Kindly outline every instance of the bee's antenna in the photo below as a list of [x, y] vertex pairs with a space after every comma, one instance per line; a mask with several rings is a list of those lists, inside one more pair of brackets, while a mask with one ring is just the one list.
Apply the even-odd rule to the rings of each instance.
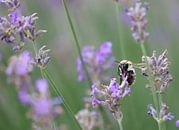
[[116, 60], [114, 62], [118, 64], [121, 62]]

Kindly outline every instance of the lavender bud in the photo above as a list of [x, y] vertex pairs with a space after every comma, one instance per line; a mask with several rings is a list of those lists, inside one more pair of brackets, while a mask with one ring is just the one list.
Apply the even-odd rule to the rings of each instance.
[[[164, 93], [168, 87], [170, 82], [171, 82], [173, 78], [172, 77], [169, 71], [169, 62], [167, 56], [167, 50], [165, 50], [161, 55], [157, 57], [155, 51], [153, 52], [153, 56], [149, 57], [146, 58], [148, 63], [146, 63], [145, 57], [142, 58], [142, 62], [146, 64], [150, 64], [149, 65], [152, 71], [152, 77], [154, 77], [155, 86], [156, 90], [156, 92], [160, 93]], [[142, 70], [142, 74], [148, 76], [147, 66], [146, 68], [145, 66]]]
[[17, 9], [20, 5], [20, 4], [19, 0], [0, 0], [0, 5], [1, 3], [6, 5], [9, 9], [11, 11], [13, 11]]
[[175, 119], [174, 118], [174, 115], [169, 112], [168, 114], [167, 112], [169, 108], [165, 103], [163, 103], [161, 104], [160, 113], [160, 117], [162, 121], [171, 120]]
[[148, 23], [147, 19], [145, 18], [147, 14], [148, 8], [147, 6], [142, 6], [142, 3], [140, 1], [136, 1], [135, 6], [128, 9], [127, 11], [127, 15], [130, 17], [131, 21], [131, 26], [132, 36], [134, 39], [136, 41], [140, 43], [142, 43], [146, 40], [149, 35], [149, 33], [145, 31]]
[[45, 44], [44, 46], [42, 46], [39, 50], [37, 55], [35, 59], [36, 59], [36, 63], [38, 67], [43, 68], [43, 69], [46, 68], [48, 63], [49, 63], [50, 59], [51, 59], [49, 55], [50, 49], [46, 49], [46, 48]]
[[6, 18], [2, 17], [0, 17], [0, 40], [8, 44], [13, 44], [14, 43], [16, 39], [15, 32], [14, 28], [11, 28], [11, 24], [10, 23]]
[[148, 115], [152, 116], [156, 121], [158, 117], [157, 112], [153, 106], [152, 104], [149, 104], [147, 107], [149, 111], [148, 112], [147, 111]]
[[149, 112], [148, 110], [148, 115], [152, 116], [156, 121], [163, 121], [161, 122], [168, 120], [173, 120], [174, 119], [174, 115], [169, 112], [170, 113], [167, 113], [168, 109], [168, 106], [166, 104], [162, 103], [160, 108], [159, 115], [156, 110], [152, 105], [153, 104], [149, 104], [148, 106]]

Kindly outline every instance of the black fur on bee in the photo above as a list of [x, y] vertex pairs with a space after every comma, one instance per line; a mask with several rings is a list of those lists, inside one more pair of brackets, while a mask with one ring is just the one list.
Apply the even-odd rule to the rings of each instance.
[[129, 86], [133, 84], [135, 80], [135, 69], [133, 67], [132, 62], [125, 60], [124, 60], [120, 62], [118, 68], [118, 74], [120, 77], [120, 84], [122, 84], [122, 80], [123, 82], [126, 77], [127, 77], [127, 81]]

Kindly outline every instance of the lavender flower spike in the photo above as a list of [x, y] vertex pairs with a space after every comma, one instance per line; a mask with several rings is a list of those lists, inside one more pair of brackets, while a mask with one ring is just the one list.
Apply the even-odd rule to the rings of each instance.
[[104, 85], [101, 85], [99, 88], [95, 85], [92, 86], [91, 97], [93, 106], [95, 107], [101, 104], [102, 105], [107, 105], [110, 111], [112, 112], [116, 119], [118, 119], [122, 118], [122, 112], [120, 110], [120, 101], [127, 96], [129, 96], [131, 92], [127, 82], [125, 79], [121, 85], [120, 85], [117, 83], [115, 78], [113, 78], [112, 80], [111, 78], [110, 84], [108, 86]]
[[[164, 93], [168, 87], [170, 82], [171, 82], [173, 78], [172, 77], [169, 71], [169, 62], [167, 56], [167, 50], [165, 50], [161, 55], [157, 57], [155, 51], [153, 52], [153, 56], [149, 57], [147, 57], [147, 61], [150, 66], [152, 71], [152, 75], [154, 78], [156, 92], [160, 93]], [[145, 66], [142, 70], [142, 74], [146, 76], [148, 76], [147, 69]], [[145, 57], [142, 57], [142, 62], [145, 63]]]
[[148, 7], [146, 6], [142, 6], [142, 2], [141, 4], [140, 0], [136, 0], [135, 6], [130, 8], [127, 11], [127, 15], [130, 17], [131, 21], [131, 26], [132, 36], [134, 39], [136, 41], [140, 43], [143, 43], [149, 35], [149, 33], [145, 31], [148, 23], [147, 19], [145, 19], [145, 18], [147, 14]]
[[43, 79], [40, 79], [36, 81], [36, 90], [38, 91], [31, 94], [32, 100], [30, 105], [31, 107], [30, 117], [33, 121], [33, 125], [32, 127], [36, 128], [35, 130], [41, 129], [45, 129], [52, 130], [51, 124], [54, 122], [55, 117], [63, 112], [61, 107], [58, 105], [60, 105], [59, 102], [56, 101], [56, 98], [55, 100], [50, 98], [48, 86], [48, 84], [47, 80]]
[[[99, 47], [101, 48], [97, 49], [93, 46], [88, 46], [83, 49], [82, 54], [83, 59], [89, 73], [93, 82], [93, 83], [104, 80], [109, 77], [107, 77], [104, 75], [106, 71], [112, 68], [114, 64], [114, 58], [112, 56], [112, 43], [110, 42], [105, 42]], [[83, 68], [82, 63], [80, 59], [81, 58], [77, 58], [77, 64], [78, 80], [81, 81], [86, 80], [86, 76], [84, 71]]]
[[37, 13], [33, 13], [32, 15], [28, 16], [22, 16], [22, 14], [21, 13], [17, 11], [12, 11], [14, 12], [9, 13], [7, 18], [5, 17], [0, 17], [0, 40], [6, 43], [13, 45], [13, 50], [15, 51], [19, 50], [24, 46], [25, 40], [29, 40], [33, 41], [36, 40], [37, 37], [43, 33], [47, 32], [45, 31], [47, 30], [37, 30], [35, 25], [38, 18], [37, 15]]

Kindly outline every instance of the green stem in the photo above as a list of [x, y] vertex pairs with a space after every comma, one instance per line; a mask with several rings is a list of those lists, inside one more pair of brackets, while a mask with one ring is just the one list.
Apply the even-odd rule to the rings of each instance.
[[[159, 106], [163, 105], [162, 104], [162, 94], [158, 93], [158, 98]], [[162, 130], [166, 130], [166, 127], [165, 122], [161, 122]]]
[[37, 49], [35, 41], [33, 41], [33, 47], [35, 55], [36, 58], [37, 55]]
[[[153, 101], [158, 114], [158, 117], [160, 117], [159, 113], [160, 115], [160, 107], [162, 100], [161, 101], [161, 97], [160, 93], [159, 96], [156, 92], [156, 90], [154, 82], [152, 75], [152, 71], [150, 65], [148, 63], [146, 55], [147, 57], [147, 53], [143, 42], [141, 43], [140, 44], [141, 48], [144, 58], [145, 56], [145, 61], [147, 64], [149, 79], [149, 82], [152, 92]], [[164, 127], [162, 127], [163, 122], [159, 121], [157, 121], [159, 130], [165, 130]]]
[[159, 130], [162, 130], [162, 127], [161, 122], [158, 122], [158, 126]]
[[166, 123], [162, 121], [158, 121], [158, 126], [159, 130], [166, 130], [165, 124]]
[[89, 74], [84, 62], [81, 52], [80, 44], [79, 43], [75, 29], [73, 25], [73, 23], [70, 15], [66, 1], [67, 0], [62, 0], [63, 2], [64, 7], [66, 14], [66, 16], [68, 20], [70, 26], [73, 36], [77, 49], [77, 50], [79, 54], [80, 59], [82, 63], [84, 71], [85, 71], [88, 81], [90, 87], [92, 84], [92, 82]]
[[119, 125], [120, 130], [123, 130], [122, 119], [119, 119], [117, 120]]
[[69, 114], [75, 123], [76, 127], [80, 130], [82, 130], [82, 129], [79, 124], [75, 117], [74, 118], [74, 113], [73, 112], [69, 106], [64, 98], [63, 94], [62, 93], [56, 86], [56, 85], [49, 75], [48, 71], [47, 73], [46, 70], [43, 71], [45, 76], [49, 81], [49, 82], [51, 85], [55, 93], [56, 91], [57, 95], [58, 95], [62, 98], [63, 102], [63, 103], [65, 107], [69, 113]]
[[119, 46], [121, 52], [121, 56], [123, 60], [126, 56], [125, 57], [125, 52], [124, 41], [122, 35], [121, 35], [123, 32], [122, 24], [120, 18], [120, 9], [121, 11], [120, 7], [119, 2], [115, 2], [116, 6], [115, 4], [116, 8], [116, 15], [117, 25], [118, 33], [117, 31], [118, 37], [118, 41], [119, 43], [117, 44], [120, 44], [120, 48]]

